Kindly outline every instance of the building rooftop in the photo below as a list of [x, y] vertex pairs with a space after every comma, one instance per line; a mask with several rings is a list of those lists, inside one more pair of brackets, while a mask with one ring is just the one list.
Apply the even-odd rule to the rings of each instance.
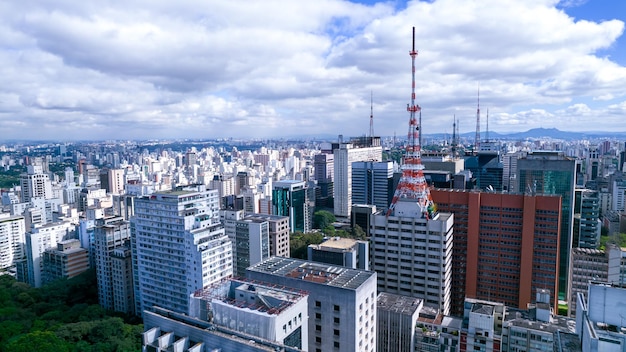
[[474, 303], [472, 306], [471, 312], [481, 314], [493, 316], [494, 308], [492, 305], [479, 303]]
[[348, 268], [319, 263], [315, 263], [291, 258], [276, 257], [272, 257], [266, 260], [249, 267], [247, 270], [265, 273], [307, 281], [325, 285], [348, 289], [356, 289], [372, 276], [375, 275], [375, 272]]
[[377, 306], [378, 310], [382, 310], [401, 314], [412, 315], [415, 311], [419, 309], [422, 304], [422, 300], [418, 298], [411, 297], [392, 294], [383, 292], [378, 295], [377, 300]]
[[342, 251], [351, 249], [357, 244], [357, 240], [349, 238], [331, 237], [325, 241], [320, 244], [316, 245], [309, 245], [312, 247], [319, 250], [340, 250]]

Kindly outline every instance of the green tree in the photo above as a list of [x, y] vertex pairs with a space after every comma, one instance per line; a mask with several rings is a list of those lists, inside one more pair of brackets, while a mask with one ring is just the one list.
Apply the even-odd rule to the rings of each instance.
[[336, 217], [331, 212], [324, 210], [319, 210], [314, 213], [313, 218], [313, 227], [317, 229], [324, 229], [326, 228], [333, 223], [336, 222]]
[[7, 344], [6, 349], [7, 351], [18, 352], [30, 352], [34, 351], [41, 352], [69, 352], [70, 350], [69, 345], [64, 341], [58, 337], [53, 332], [47, 331], [37, 331], [22, 335], [12, 340]]

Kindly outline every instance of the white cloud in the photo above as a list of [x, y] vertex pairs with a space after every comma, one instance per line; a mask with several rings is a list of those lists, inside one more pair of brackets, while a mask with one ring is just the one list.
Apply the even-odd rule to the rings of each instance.
[[616, 117], [597, 119], [595, 129], [615, 129], [609, 124], [625, 116], [624, 108], [615, 101], [626, 96], [626, 68], [607, 57], [596, 56], [598, 51], [615, 45], [624, 30], [624, 22], [615, 19], [598, 23], [570, 18], [560, 8], [581, 5], [553, 0], [412, 1], [398, 11], [389, 2], [368, 6], [339, 0], [301, 1], [250, 1], [245, 4], [223, 0], [200, 3], [193, 1], [110, 1], [106, 2], [54, 0], [0, 3], [0, 129], [13, 138], [68, 138], [259, 137], [324, 134], [363, 135], [369, 130], [369, 96], [374, 93], [375, 132], [386, 136], [406, 130], [406, 105], [410, 100], [411, 78], [410, 46], [412, 25], [416, 27], [416, 101], [422, 108], [424, 131], [441, 132], [451, 130], [453, 115], [461, 120], [461, 130], [472, 130], [475, 125], [477, 89], [480, 85], [482, 113], [490, 109], [490, 129], [504, 132], [535, 127], [586, 128], [587, 119], [607, 115]]

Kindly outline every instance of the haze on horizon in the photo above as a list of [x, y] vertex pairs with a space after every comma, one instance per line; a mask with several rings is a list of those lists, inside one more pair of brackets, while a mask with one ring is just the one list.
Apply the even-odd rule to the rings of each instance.
[[311, 2], [281, 0], [242, 2], [215, 0], [202, 3], [195, 1], [95, 1], [71, 2], [55, 0], [25, 2], [11, 1], [0, 4], [0, 139], [60, 140], [182, 138], [263, 138], [303, 135], [365, 135], [369, 132], [370, 97], [372, 93], [375, 135], [405, 135], [411, 86], [411, 27], [416, 27], [416, 103], [422, 107], [422, 123], [429, 132], [452, 132], [453, 115], [460, 120], [460, 132], [475, 131], [478, 88], [483, 132], [488, 110], [490, 131], [505, 133], [541, 127], [572, 131], [626, 131], [626, 40], [623, 35], [626, 18], [626, 2], [616, 2], [604, 9], [601, 0], [514, 0], [358, 1], [322, 0]]

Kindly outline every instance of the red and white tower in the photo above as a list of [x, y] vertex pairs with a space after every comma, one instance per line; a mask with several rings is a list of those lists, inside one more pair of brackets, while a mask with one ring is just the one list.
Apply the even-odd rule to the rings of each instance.
[[415, 104], [415, 59], [417, 55], [415, 48], [415, 29], [413, 26], [413, 36], [412, 49], [409, 54], [412, 60], [412, 84], [411, 103], [407, 106], [407, 110], [410, 114], [408, 137], [405, 154], [403, 158], [402, 174], [390, 206], [387, 215], [401, 215], [394, 212], [399, 201], [403, 202], [408, 201], [412, 203], [416, 203], [418, 207], [417, 213], [427, 218], [432, 218], [433, 214], [436, 210], [430, 194], [429, 188], [423, 173], [424, 166], [421, 162], [421, 146], [419, 140], [420, 126], [416, 118], [416, 113], [421, 111], [421, 107]]

